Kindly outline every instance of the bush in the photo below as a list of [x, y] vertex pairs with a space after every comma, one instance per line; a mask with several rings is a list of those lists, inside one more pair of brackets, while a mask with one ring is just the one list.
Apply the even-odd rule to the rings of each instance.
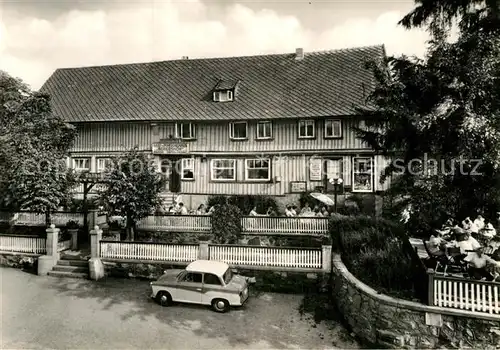
[[241, 210], [237, 206], [230, 204], [223, 204], [221, 205], [217, 205], [212, 215], [212, 232], [214, 243], [225, 244], [233, 244], [237, 243], [241, 236], [242, 229], [241, 224]]
[[415, 256], [402, 226], [388, 220], [364, 216], [335, 216], [330, 219], [329, 223], [330, 233], [332, 237], [333, 249], [341, 254], [344, 263], [351, 273], [365, 283], [374, 288], [397, 297], [403, 297], [411, 300], [422, 296], [422, 276], [426, 274], [423, 265], [415, 264]]
[[269, 207], [270, 207], [279, 215], [278, 207], [277, 203], [275, 199], [269, 196], [247, 195], [242, 195], [226, 196], [218, 195], [216, 196], [209, 196], [207, 204], [209, 207], [217, 205], [229, 204], [238, 207], [243, 215], [247, 215], [255, 207], [257, 207], [257, 212], [262, 214], [266, 213]]

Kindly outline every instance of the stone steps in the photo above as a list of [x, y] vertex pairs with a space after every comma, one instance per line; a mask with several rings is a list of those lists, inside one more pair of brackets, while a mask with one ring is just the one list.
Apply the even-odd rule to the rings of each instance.
[[72, 278], [89, 279], [89, 274], [88, 261], [78, 256], [62, 255], [60, 259], [57, 263], [48, 274], [49, 276], [67, 278]]
[[58, 260], [57, 265], [64, 266], [85, 267], [88, 267], [88, 261], [82, 260], [64, 259], [60, 259], [62, 260]]

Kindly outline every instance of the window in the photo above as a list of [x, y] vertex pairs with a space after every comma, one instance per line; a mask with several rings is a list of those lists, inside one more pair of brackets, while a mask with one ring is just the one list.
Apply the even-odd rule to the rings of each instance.
[[195, 131], [195, 124], [191, 123], [178, 123], [180, 124], [176, 124], [176, 134], [178, 138], [185, 139], [195, 139], [196, 136]]
[[213, 96], [213, 100], [217, 102], [226, 102], [233, 101], [233, 91], [231, 90], [222, 90], [220, 91], [214, 91]]
[[202, 283], [202, 274], [200, 273], [188, 272], [182, 277], [180, 281], [182, 282], [201, 283]]
[[211, 179], [215, 181], [219, 180], [220, 181], [226, 180], [234, 181], [236, 178], [236, 174], [235, 167], [236, 169], [236, 164], [235, 160], [219, 159], [213, 159], [211, 162]]
[[77, 158], [73, 159], [73, 169], [76, 171], [90, 171], [90, 158]]
[[247, 139], [247, 122], [233, 122], [229, 124], [230, 130], [230, 138], [233, 139]]
[[250, 181], [257, 180], [265, 180], [269, 181], [271, 173], [270, 170], [270, 159], [246, 159], [245, 161], [246, 165], [245, 170], [245, 179]]
[[257, 122], [257, 139], [268, 139], [272, 138], [272, 122], [268, 121]]
[[353, 186], [352, 188], [353, 192], [373, 192], [373, 159], [368, 157], [358, 158], [353, 158]]
[[301, 138], [314, 138], [315, 136], [315, 121], [313, 120], [300, 120], [298, 124], [299, 129], [299, 133], [298, 137]]
[[324, 133], [325, 131], [324, 137], [327, 138], [341, 138], [342, 136], [342, 125], [341, 120], [336, 120], [329, 119], [325, 120], [325, 128]]
[[97, 161], [96, 171], [100, 173], [105, 172], [106, 169], [109, 165], [110, 167], [112, 163], [110, 158], [98, 158]]
[[205, 273], [204, 278], [204, 284], [215, 285], [221, 285], [221, 281], [220, 280], [217, 276], [213, 274]]
[[194, 158], [186, 158], [181, 160], [182, 164], [181, 165], [181, 179], [184, 180], [193, 180], [194, 178]]

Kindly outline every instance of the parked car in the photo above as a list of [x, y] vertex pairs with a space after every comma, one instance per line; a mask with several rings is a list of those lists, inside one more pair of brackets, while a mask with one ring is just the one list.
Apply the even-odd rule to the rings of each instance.
[[189, 303], [207, 305], [211, 305], [216, 312], [228, 312], [231, 306], [242, 306], [247, 300], [249, 296], [248, 278], [233, 273], [229, 265], [223, 262], [208, 260], [198, 260], [189, 264], [185, 270], [167, 270], [157, 281], [151, 282], [152, 293], [151, 297], [158, 303], [163, 306], [167, 306], [174, 302]]

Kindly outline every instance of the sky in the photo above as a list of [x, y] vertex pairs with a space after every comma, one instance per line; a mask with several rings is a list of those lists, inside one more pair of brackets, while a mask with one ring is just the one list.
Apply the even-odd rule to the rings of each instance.
[[186, 55], [190, 58], [237, 56], [295, 52], [295, 48], [303, 48], [305, 52], [384, 44], [389, 55], [414, 55], [422, 57], [426, 48], [427, 34], [420, 30], [407, 30], [397, 25], [398, 21], [414, 7], [413, 0], [325, 0], [321, 1], [277, 0], [269, 1], [245, 0], [23, 0], [0, 0], [0, 69], [20, 78], [37, 91], [53, 72], [58, 68], [145, 62], [178, 59]]

